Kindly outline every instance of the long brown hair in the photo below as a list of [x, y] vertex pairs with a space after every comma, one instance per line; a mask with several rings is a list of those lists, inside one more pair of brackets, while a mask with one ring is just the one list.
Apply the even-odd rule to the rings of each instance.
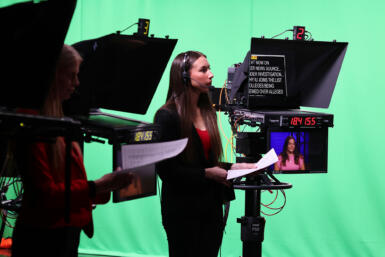
[[[172, 64], [170, 72], [170, 81], [166, 104], [161, 108], [165, 108], [177, 110], [181, 123], [181, 133], [182, 137], [187, 137], [189, 140], [183, 155], [186, 161], [192, 161], [197, 154], [193, 151], [192, 141], [192, 130], [195, 112], [192, 102], [193, 87], [191, 85], [191, 80], [187, 79], [185, 84], [182, 73], [187, 70], [189, 76], [193, 63], [200, 57], [206, 57], [203, 53], [196, 51], [189, 51], [178, 55], [177, 55]], [[218, 129], [216, 112], [215, 111], [207, 93], [201, 93], [197, 103], [200, 110], [210, 137], [211, 150], [214, 156], [215, 165], [217, 164], [222, 156], [223, 150], [221, 140]]]
[[293, 136], [287, 136], [286, 140], [285, 138], [284, 147], [282, 153], [280, 154], [282, 158], [282, 162], [283, 166], [286, 166], [286, 162], [288, 159], [289, 158], [287, 153], [288, 149], [288, 145], [290, 140], [293, 139], [295, 143], [294, 156], [294, 160], [297, 165], [299, 164], [299, 160], [302, 156], [298, 150], [299, 148], [295, 139]]

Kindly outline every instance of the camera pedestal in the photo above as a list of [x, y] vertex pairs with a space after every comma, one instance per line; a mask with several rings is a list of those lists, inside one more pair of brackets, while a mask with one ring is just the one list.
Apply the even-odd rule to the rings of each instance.
[[[259, 174], [251, 178], [247, 178], [246, 181], [234, 184], [234, 189], [245, 190], [245, 216], [237, 219], [237, 222], [241, 224], [241, 239], [243, 243], [242, 257], [258, 257], [262, 256], [262, 244], [264, 237], [264, 233], [265, 221], [264, 217], [260, 216], [261, 190], [273, 190], [288, 189], [292, 187], [292, 185], [288, 183], [282, 183], [275, 178], [271, 173], [267, 174]], [[274, 180], [272, 182], [268, 177], [268, 175]]]

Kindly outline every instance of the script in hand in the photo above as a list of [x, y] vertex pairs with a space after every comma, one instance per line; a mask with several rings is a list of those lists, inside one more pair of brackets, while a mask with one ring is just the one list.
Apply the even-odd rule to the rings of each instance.
[[272, 148], [262, 157], [256, 164], [256, 168], [254, 169], [246, 169], [230, 170], [228, 171], [227, 180], [233, 179], [235, 178], [244, 176], [251, 173], [265, 168], [273, 164], [278, 161], [278, 157], [274, 149]]

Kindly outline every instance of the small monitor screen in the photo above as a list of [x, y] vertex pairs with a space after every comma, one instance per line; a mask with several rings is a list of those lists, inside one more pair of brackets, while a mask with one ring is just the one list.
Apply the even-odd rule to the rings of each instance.
[[328, 132], [327, 128], [321, 128], [315, 129], [287, 130], [282, 129], [276, 130], [269, 130], [268, 147], [274, 149], [278, 156], [278, 162], [273, 165], [269, 168], [272, 172], [278, 174], [282, 173], [287, 174], [296, 173], [294, 174], [307, 173], [327, 173], [327, 148]]
[[[149, 196], [156, 195], [157, 186], [156, 188], [157, 177], [155, 170], [155, 164], [148, 165], [132, 169], [130, 172], [132, 172], [134, 176], [132, 183], [126, 187], [122, 189], [113, 192], [113, 201], [114, 203], [130, 200], [141, 198]], [[116, 167], [121, 167], [124, 171], [125, 167], [122, 165], [121, 158], [122, 158], [120, 149], [119, 151], [114, 151], [115, 163]]]

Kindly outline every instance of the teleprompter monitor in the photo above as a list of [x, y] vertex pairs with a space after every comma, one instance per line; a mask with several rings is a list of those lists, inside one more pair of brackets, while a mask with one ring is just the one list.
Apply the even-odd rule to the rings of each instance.
[[[158, 125], [134, 120], [111, 114], [99, 112], [92, 112], [87, 119], [87, 126], [89, 131], [91, 131], [93, 136], [95, 136], [108, 139], [109, 143], [113, 145], [113, 170], [117, 171], [117, 166], [124, 170], [127, 168], [123, 160], [126, 153], [124, 147], [127, 145], [153, 143], [159, 141], [160, 132]], [[125, 188], [113, 192], [113, 201], [118, 202], [140, 198], [153, 195], [156, 195], [156, 185], [157, 177], [154, 164], [135, 168], [129, 170], [134, 174], [133, 182]]]
[[133, 35], [110, 34], [99, 38], [82, 41], [73, 45], [79, 52], [83, 58], [79, 74], [80, 87], [74, 96], [65, 105], [65, 111], [67, 115], [87, 115], [90, 109], [101, 108], [125, 112], [141, 114], [145, 114], [156, 90], [177, 41], [176, 39], [161, 38], [137, 36]]
[[[145, 114], [151, 101], [177, 41], [176, 39], [160, 38], [114, 34], [110, 34], [102, 37], [79, 42], [74, 45], [83, 58], [79, 74], [80, 87], [78, 91], [65, 105], [65, 113], [70, 116], [74, 116], [81, 120], [84, 125], [91, 130], [94, 136], [107, 138], [113, 146], [113, 166], [125, 169], [122, 163], [122, 149], [125, 144], [136, 144], [157, 142], [159, 130], [155, 125], [116, 116], [110, 114], [91, 111], [100, 108], [132, 113]], [[113, 192], [113, 199], [114, 203], [156, 195], [156, 183], [157, 179], [154, 165], [148, 165], [130, 170], [134, 175], [133, 183], [125, 188]]]
[[247, 54], [243, 62], [236, 69], [232, 83], [230, 94], [230, 99], [240, 102], [247, 108], [251, 109], [266, 108], [299, 108], [300, 106], [326, 108], [329, 106], [331, 99], [346, 51], [348, 43], [338, 42], [304, 41], [252, 38], [250, 50]]
[[41, 1], [37, 3], [28, 2], [11, 5], [0, 9], [0, 31], [1, 35], [0, 46], [0, 85], [1, 89], [0, 98], [0, 106], [6, 107], [10, 109], [19, 107], [24, 108], [40, 109], [43, 105], [46, 96], [53, 79], [55, 70], [55, 66], [68, 30], [76, 4], [76, 0], [70, 0], [66, 1]]

